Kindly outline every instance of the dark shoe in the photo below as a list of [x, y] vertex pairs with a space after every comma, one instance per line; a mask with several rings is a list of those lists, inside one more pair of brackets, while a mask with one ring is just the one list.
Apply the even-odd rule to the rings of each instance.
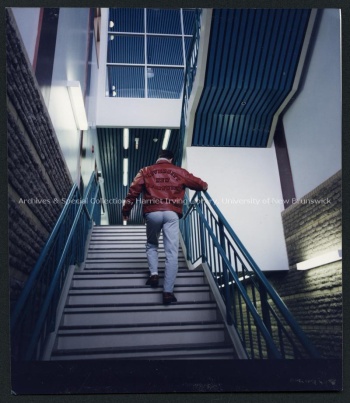
[[163, 303], [164, 305], [168, 305], [174, 302], [177, 302], [177, 300], [174, 294], [172, 293], [163, 292]]
[[146, 285], [150, 285], [152, 287], [158, 287], [159, 277], [158, 275], [153, 275], [151, 276], [150, 276], [146, 283]]

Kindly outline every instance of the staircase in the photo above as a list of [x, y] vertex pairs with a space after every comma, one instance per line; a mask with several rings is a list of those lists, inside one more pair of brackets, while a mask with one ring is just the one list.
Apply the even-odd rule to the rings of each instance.
[[145, 285], [149, 274], [145, 250], [146, 237], [145, 226], [97, 226], [93, 228], [84, 269], [74, 274], [52, 354], [50, 360], [117, 359], [229, 359], [237, 358], [223, 322], [202, 270], [188, 270], [183, 253], [179, 250], [179, 270], [174, 290], [178, 303], [166, 306], [162, 302], [162, 280], [164, 272], [165, 255], [161, 238], [159, 252], [159, 265], [160, 283], [157, 289]]

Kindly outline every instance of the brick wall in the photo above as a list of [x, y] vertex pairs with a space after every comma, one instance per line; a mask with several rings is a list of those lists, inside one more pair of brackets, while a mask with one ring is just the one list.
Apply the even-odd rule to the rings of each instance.
[[[271, 273], [267, 275], [269, 279], [303, 329], [314, 343], [322, 355], [326, 358], [341, 358], [342, 354], [342, 262], [340, 261], [305, 271], [296, 270], [297, 263], [317, 256], [327, 252], [342, 248], [342, 227], [341, 170], [297, 202], [296, 201], [282, 213], [285, 236], [290, 266], [289, 272], [275, 274]], [[316, 200], [323, 201], [316, 205]]]
[[8, 148], [9, 250], [10, 286], [11, 303], [15, 300], [20, 293], [60, 213], [63, 205], [46, 202], [56, 199], [60, 200], [68, 195], [71, 188], [72, 182], [40, 91], [31, 67], [24, 50], [12, 16], [7, 9], [6, 14], [6, 52], [7, 90], [7, 126]]

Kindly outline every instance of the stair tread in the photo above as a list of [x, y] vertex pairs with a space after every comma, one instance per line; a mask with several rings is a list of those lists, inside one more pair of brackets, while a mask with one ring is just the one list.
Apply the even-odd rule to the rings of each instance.
[[152, 353], [160, 350], [165, 353], [171, 351], [177, 352], [180, 350], [192, 352], [195, 351], [200, 351], [209, 349], [216, 350], [233, 351], [233, 347], [228, 344], [224, 343], [205, 343], [202, 345], [195, 344], [181, 345], [174, 345], [176, 344], [168, 345], [163, 345], [159, 348], [152, 346], [136, 346], [132, 348], [120, 348], [116, 347], [102, 348], [94, 348], [88, 349], [84, 351], [73, 349], [55, 350], [53, 355], [69, 355], [75, 353], [79, 355], [86, 354], [90, 355], [103, 352], [116, 353], [132, 353], [141, 352], [145, 353], [148, 352]]
[[[112, 279], [129, 278], [134, 279], [138, 278], [145, 279], [149, 278], [143, 273], [132, 273], [116, 273], [115, 274], [109, 273], [94, 273], [96, 274], [90, 273], [75, 273], [73, 276], [73, 280], [77, 279], [80, 280], [85, 280], [87, 281], [95, 279]], [[203, 273], [199, 272], [192, 272], [186, 273], [182, 272], [177, 274], [177, 278], [192, 278], [194, 277], [203, 278]]]
[[127, 304], [123, 305], [119, 304], [115, 304], [101, 305], [97, 306], [93, 304], [90, 305], [78, 306], [74, 304], [67, 305], [63, 312], [66, 314], [72, 313], [97, 312], [136, 312], [145, 311], [147, 312], [162, 311], [171, 309], [172, 311], [185, 310], [190, 310], [188, 309], [197, 310], [212, 309], [216, 309], [216, 303], [213, 301], [202, 301], [198, 302], [193, 302], [189, 303], [187, 302], [177, 303], [170, 306], [165, 306], [162, 304], [154, 304], [150, 305], [140, 304]]
[[146, 324], [133, 324], [111, 325], [88, 326], [64, 327], [58, 329], [58, 337], [72, 336], [108, 334], [117, 334], [148, 333], [153, 333], [176, 332], [187, 331], [196, 332], [194, 331], [208, 332], [212, 330], [224, 330], [224, 324], [220, 321], [212, 321], [208, 322], [202, 321], [204, 322], [182, 322], [174, 324], [175, 323], [157, 323], [145, 325]]
[[[109, 294], [119, 293], [120, 290], [123, 294], [146, 293], [156, 293], [161, 294], [163, 291], [161, 287], [155, 288], [151, 288], [150, 286], [142, 285], [139, 286], [126, 286], [94, 287], [72, 287], [69, 292], [69, 295], [80, 294], [79, 291], [90, 291], [87, 295], [101, 294], [98, 292], [100, 291], [106, 294], [105, 290], [114, 290], [114, 292], [107, 293]], [[209, 291], [210, 287], [206, 284], [200, 284], [196, 285], [190, 284], [192, 285], [174, 285], [174, 292], [192, 292]], [[94, 293], [91, 292], [94, 290]]]

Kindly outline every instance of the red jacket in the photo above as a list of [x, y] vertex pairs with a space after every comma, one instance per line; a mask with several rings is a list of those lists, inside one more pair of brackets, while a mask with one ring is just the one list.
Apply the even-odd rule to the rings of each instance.
[[134, 179], [129, 189], [122, 211], [123, 217], [128, 217], [132, 208], [141, 192], [143, 193], [143, 214], [156, 211], [175, 211], [181, 218], [182, 214], [184, 193], [186, 187], [195, 190], [206, 190], [208, 186], [207, 183], [196, 177], [183, 168], [174, 165], [165, 159], [159, 159], [155, 164], [141, 169]]

